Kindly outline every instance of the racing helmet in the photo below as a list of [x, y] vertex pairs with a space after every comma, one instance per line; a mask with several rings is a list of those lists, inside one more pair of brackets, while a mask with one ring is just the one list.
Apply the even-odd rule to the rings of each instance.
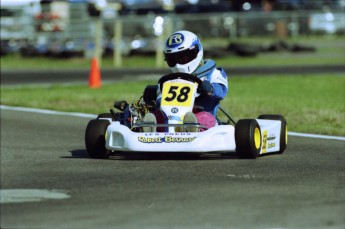
[[187, 73], [191, 74], [196, 70], [203, 58], [203, 49], [199, 39], [194, 33], [187, 31], [182, 30], [176, 32], [169, 36], [165, 43], [164, 52], [165, 60], [173, 73], [179, 72], [183, 73]]

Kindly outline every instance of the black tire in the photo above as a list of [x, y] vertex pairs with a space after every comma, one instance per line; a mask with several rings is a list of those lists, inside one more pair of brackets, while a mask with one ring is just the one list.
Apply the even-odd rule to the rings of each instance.
[[107, 118], [110, 119], [108, 118], [112, 119], [113, 122], [114, 120], [114, 118], [112, 114], [110, 113], [102, 113], [98, 115], [97, 118], [97, 119], [102, 118]]
[[86, 129], [85, 136], [85, 141], [86, 149], [88, 153], [91, 158], [108, 158], [109, 154], [109, 153], [105, 147], [106, 140], [106, 130], [110, 123], [106, 120], [91, 120], [88, 124]]
[[258, 123], [255, 119], [242, 119], [237, 122], [235, 129], [235, 133], [236, 151], [240, 158], [249, 159], [254, 159], [258, 157], [260, 153], [262, 142], [261, 131], [260, 127]]
[[278, 120], [281, 121], [281, 125], [280, 142], [280, 150], [276, 153], [282, 154], [285, 150], [287, 146], [288, 138], [288, 127], [286, 119], [281, 115], [267, 114], [263, 114], [258, 117], [258, 119], [274, 120]]

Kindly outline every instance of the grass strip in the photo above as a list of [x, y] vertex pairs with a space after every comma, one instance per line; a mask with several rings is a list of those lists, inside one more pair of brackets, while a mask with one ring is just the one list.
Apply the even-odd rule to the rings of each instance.
[[[325, 134], [345, 136], [345, 105], [344, 101], [345, 95], [345, 77], [340, 74], [331, 74], [323, 75], [293, 75], [265, 76], [229, 77], [229, 92], [227, 97], [222, 101], [221, 106], [236, 120], [246, 118], [255, 118], [261, 114], [283, 114], [287, 120], [291, 131], [319, 134]], [[89, 89], [87, 85], [76, 84], [68, 85], [60, 84], [31, 86], [1, 87], [1, 104], [5, 105], [40, 108], [63, 111], [82, 112], [96, 114], [106, 112], [111, 108], [115, 100], [126, 100], [130, 103], [140, 97], [146, 85], [157, 83], [153, 80], [120, 81], [113, 83], [104, 83], [101, 89]], [[221, 119], [226, 118], [220, 114]]]

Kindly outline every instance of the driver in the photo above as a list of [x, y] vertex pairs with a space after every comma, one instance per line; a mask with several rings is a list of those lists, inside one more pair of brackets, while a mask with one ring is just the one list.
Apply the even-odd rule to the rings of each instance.
[[[216, 66], [215, 60], [207, 59], [203, 59], [203, 47], [198, 37], [193, 32], [181, 30], [174, 33], [167, 38], [164, 49], [165, 61], [173, 73], [187, 73], [195, 76], [202, 80], [202, 84], [198, 90], [199, 96], [196, 98], [193, 112], [188, 112], [184, 118], [184, 123], [195, 123], [197, 122], [209, 128], [217, 124], [216, 115], [220, 101], [227, 95], [228, 87], [227, 75], [222, 68]], [[153, 116], [150, 112], [144, 118], [144, 122], [156, 122], [155, 117], [159, 123], [163, 123], [165, 118], [160, 110], [156, 109]], [[159, 87], [156, 99], [156, 107], [159, 108], [161, 97], [162, 96]], [[193, 132], [197, 131], [197, 128], [192, 128], [185, 131]], [[145, 91], [144, 93], [144, 100], [145, 98]]]

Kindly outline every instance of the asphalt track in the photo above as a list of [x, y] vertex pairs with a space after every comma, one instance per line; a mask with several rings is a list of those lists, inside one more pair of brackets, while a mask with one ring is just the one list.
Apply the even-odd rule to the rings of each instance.
[[[227, 156], [207, 155], [197, 158], [186, 155], [152, 155], [122, 156], [116, 155], [107, 160], [94, 160], [87, 156], [84, 144], [84, 133], [87, 122], [91, 117], [80, 117], [5, 110], [1, 109], [1, 205], [0, 217], [0, 228], [189, 228], [345, 228], [345, 163], [344, 158], [345, 140], [337, 140], [300, 137], [295, 135], [290, 137], [287, 150], [283, 155], [273, 155], [261, 157], [256, 160], [239, 160], [235, 153]], [[78, 70], [66, 72], [31, 72], [5, 71], [1, 70], [1, 86], [11, 85], [41, 83], [86, 82], [89, 70]], [[344, 72], [344, 66], [334, 66], [322, 68], [305, 67], [297, 68], [280, 68], [268, 69], [262, 68], [230, 69], [233, 75], [289, 73], [314, 72]], [[150, 75], [161, 75], [167, 73], [161, 70], [145, 71], [130, 70], [125, 72], [120, 70], [102, 71], [102, 80], [109, 81]]]
[[[117, 155], [107, 160], [90, 159], [86, 153], [84, 143], [84, 131], [89, 118], [16, 111], [1, 109], [1, 228], [140, 228], [314, 228], [345, 228], [345, 141], [291, 136], [285, 154], [260, 157], [255, 160], [241, 160], [234, 154], [228, 156], [208, 155], [197, 158], [186, 155], [142, 155], [126, 157]], [[31, 189], [52, 192], [42, 199], [17, 196], [17, 203], [3, 197], [4, 190], [20, 190], [27, 193]], [[57, 198], [53, 191], [66, 194], [64, 198]]]

